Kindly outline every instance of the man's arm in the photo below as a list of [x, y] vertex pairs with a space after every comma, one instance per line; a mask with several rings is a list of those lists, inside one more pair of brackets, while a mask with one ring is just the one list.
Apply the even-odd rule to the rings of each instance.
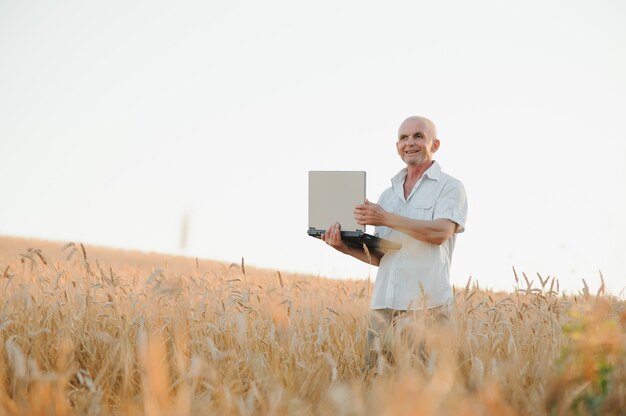
[[341, 232], [339, 223], [333, 223], [321, 237], [322, 240], [337, 250], [343, 253], [351, 256], [368, 264], [378, 266], [382, 257], [383, 257], [384, 253], [376, 249], [369, 249], [369, 255], [362, 249], [348, 246], [342, 241], [340, 232]]
[[430, 221], [428, 220], [418, 220], [405, 217], [384, 210], [380, 205], [371, 203], [367, 200], [364, 204], [358, 205], [355, 209], [354, 213], [357, 221], [360, 225], [366, 225], [385, 226], [402, 232], [417, 240], [437, 245], [440, 245], [453, 235], [458, 226], [455, 222], [443, 218]]

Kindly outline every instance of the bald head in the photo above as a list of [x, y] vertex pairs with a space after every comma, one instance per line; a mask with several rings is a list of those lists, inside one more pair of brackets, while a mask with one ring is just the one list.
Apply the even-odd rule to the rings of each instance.
[[432, 163], [433, 155], [439, 148], [440, 142], [437, 138], [436, 127], [432, 121], [424, 117], [416, 116], [412, 116], [403, 121], [399, 128], [396, 146], [398, 154], [407, 165], [421, 169], [427, 169]]
[[411, 116], [404, 120], [402, 124], [400, 125], [398, 137], [402, 133], [403, 127], [407, 127], [409, 125], [421, 124], [422, 128], [423, 128], [430, 138], [435, 139], [437, 138], [437, 133], [435, 124], [429, 119], [425, 117], [419, 116]]

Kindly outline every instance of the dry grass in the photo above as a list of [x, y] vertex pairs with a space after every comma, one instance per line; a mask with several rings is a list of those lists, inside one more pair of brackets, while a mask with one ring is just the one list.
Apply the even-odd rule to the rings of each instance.
[[[326, 414], [347, 415], [460, 414], [464, 415], [626, 414], [626, 309], [623, 302], [602, 293], [594, 295], [585, 287], [579, 296], [559, 296], [556, 280], [538, 277], [537, 284], [516, 276], [521, 290], [511, 294], [487, 292], [470, 283], [456, 293], [456, 309], [450, 326], [427, 329], [418, 322], [408, 322], [404, 333], [395, 339], [393, 364], [381, 359], [375, 369], [364, 373], [364, 349], [367, 326], [369, 288], [361, 281], [339, 281], [253, 269], [242, 264], [227, 265], [191, 259], [106, 250], [70, 244], [63, 250], [56, 244], [0, 237], [0, 415], [135, 414], [159, 415], [214, 414]], [[425, 345], [425, 354], [412, 346]]]

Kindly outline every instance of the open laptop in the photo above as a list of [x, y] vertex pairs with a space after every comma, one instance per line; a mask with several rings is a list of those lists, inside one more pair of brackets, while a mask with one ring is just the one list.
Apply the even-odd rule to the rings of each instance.
[[309, 171], [309, 220], [308, 235], [319, 239], [328, 226], [336, 222], [341, 225], [341, 237], [346, 244], [353, 247], [362, 248], [364, 243], [370, 249], [380, 249], [385, 250], [398, 249], [402, 246], [395, 242], [381, 238], [365, 233], [365, 226], [358, 224], [354, 217], [354, 208], [358, 205], [364, 203], [366, 196], [366, 171]]

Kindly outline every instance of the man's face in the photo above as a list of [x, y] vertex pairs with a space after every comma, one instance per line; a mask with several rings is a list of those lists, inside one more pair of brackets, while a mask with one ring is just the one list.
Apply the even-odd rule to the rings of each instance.
[[402, 159], [407, 165], [418, 166], [432, 161], [433, 155], [437, 150], [439, 146], [439, 140], [434, 137], [435, 134], [432, 128], [423, 120], [411, 118], [404, 121], [399, 129], [398, 136], [398, 140], [396, 144], [398, 153]]

